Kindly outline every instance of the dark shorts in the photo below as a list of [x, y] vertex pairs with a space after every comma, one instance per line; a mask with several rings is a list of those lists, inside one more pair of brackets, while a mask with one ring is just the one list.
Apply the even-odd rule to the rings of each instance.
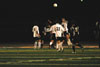
[[51, 34], [50, 40], [55, 40], [55, 34], [53, 34], [55, 33]]
[[50, 32], [47, 32], [45, 37], [46, 38], [44, 39], [49, 41], [51, 36]]
[[63, 37], [58, 37], [57, 36], [56, 41], [60, 40], [61, 42], [63, 39]]
[[77, 36], [73, 37], [72, 43], [73, 41], [74, 45], [75, 43], [79, 43], [79, 37], [75, 37]]
[[64, 34], [65, 38], [67, 34], [68, 34], [65, 30]]
[[39, 37], [34, 37], [34, 41], [36, 41], [40, 39]]

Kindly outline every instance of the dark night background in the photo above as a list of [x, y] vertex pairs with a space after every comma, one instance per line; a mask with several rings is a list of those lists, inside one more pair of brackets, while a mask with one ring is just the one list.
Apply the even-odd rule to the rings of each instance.
[[[99, 20], [100, 14], [100, 7], [99, 0], [85, 0], [82, 2], [79, 0], [38, 0], [28, 1], [30, 0], [24, 1], [19, 0], [21, 1], [15, 0], [17, 1], [8, 1], [0, 2], [0, 43], [17, 42], [32, 42], [32, 26], [37, 23], [37, 25], [38, 23], [41, 29], [45, 23], [46, 24], [49, 18], [53, 20], [63, 18], [61, 17], [66, 17], [64, 18], [68, 19], [69, 23], [77, 23], [80, 27], [80, 31], [81, 41], [94, 41], [94, 37], [93, 32], [95, 24], [96, 21]], [[51, 5], [55, 2], [58, 3], [58, 7], [56, 8], [55, 8]]]

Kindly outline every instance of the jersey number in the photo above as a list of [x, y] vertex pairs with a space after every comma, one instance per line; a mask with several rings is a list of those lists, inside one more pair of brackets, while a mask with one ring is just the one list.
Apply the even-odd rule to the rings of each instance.
[[59, 31], [60, 31], [60, 27], [56, 27], [56, 30]]

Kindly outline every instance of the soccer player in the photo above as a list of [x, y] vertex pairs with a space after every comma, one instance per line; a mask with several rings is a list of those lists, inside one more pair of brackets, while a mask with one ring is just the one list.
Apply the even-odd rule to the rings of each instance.
[[68, 21], [64, 18], [62, 18], [62, 24], [60, 24], [64, 27], [65, 33], [64, 31], [65, 35], [68, 33]]
[[71, 37], [71, 38], [73, 45], [72, 46], [73, 52], [71, 53], [76, 53], [75, 48], [75, 46], [79, 46], [82, 50], [83, 53], [83, 47], [79, 42], [79, 26], [78, 26], [74, 24], [73, 23], [70, 29]]
[[59, 43], [61, 43], [63, 39], [62, 40], [62, 35], [64, 31], [64, 29], [62, 25], [58, 23], [57, 22], [55, 26], [56, 26], [55, 38], [56, 36], [56, 48], [58, 51], [58, 47], [57, 47]]
[[65, 32], [64, 30], [63, 36], [69, 47], [71, 44], [71, 42], [69, 37], [67, 36], [70, 36], [68, 30], [68, 21], [64, 18], [62, 18], [62, 23], [61, 24], [64, 28]]
[[52, 21], [48, 19], [48, 22], [44, 28], [45, 35], [45, 39], [49, 41], [50, 41], [50, 28], [52, 24]]
[[34, 48], [38, 48], [36, 47], [40, 48], [41, 46], [41, 39], [40, 41], [39, 37], [40, 39], [39, 28], [36, 24], [35, 27], [34, 25], [32, 29], [34, 40], [35, 38], [34, 47]]

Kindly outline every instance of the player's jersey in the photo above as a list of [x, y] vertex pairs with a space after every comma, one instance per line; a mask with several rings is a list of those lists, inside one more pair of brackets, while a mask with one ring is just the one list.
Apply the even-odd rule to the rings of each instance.
[[32, 30], [33, 34], [33, 37], [39, 37], [39, 27], [37, 26], [33, 26]]
[[79, 27], [77, 25], [75, 28], [75, 32], [79, 32]]
[[62, 22], [62, 26], [63, 26], [65, 31], [68, 33], [68, 22], [66, 21], [67, 22]]
[[53, 33], [57, 32], [56, 31], [56, 25], [52, 25], [50, 28], [50, 31]]
[[74, 26], [76, 27], [71, 27], [70, 30], [70, 34], [71, 32], [72, 36], [79, 35], [79, 26]]
[[56, 26], [55, 38], [56, 37], [62, 37], [62, 32], [63, 34], [64, 30], [63, 26], [57, 23], [55, 26]]

